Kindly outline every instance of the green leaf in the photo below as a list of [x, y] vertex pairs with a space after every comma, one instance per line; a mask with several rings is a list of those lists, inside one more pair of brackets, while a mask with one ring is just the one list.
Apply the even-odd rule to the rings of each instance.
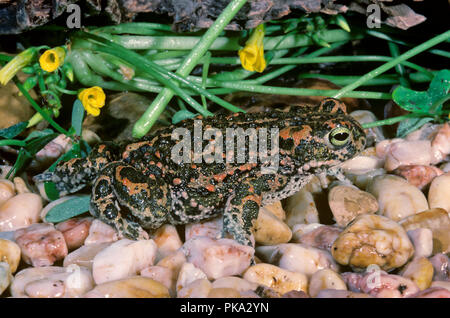
[[53, 201], [59, 198], [59, 192], [56, 188], [56, 186], [54, 182], [45, 182], [44, 185], [44, 189], [47, 196], [50, 201]]
[[442, 98], [448, 94], [450, 89], [450, 70], [445, 69], [438, 72], [433, 79], [430, 84], [429, 88], [427, 92], [431, 99], [432, 103]]
[[54, 133], [54, 131], [53, 130], [48, 128], [41, 131], [34, 131], [29, 134], [24, 140], [25, 141], [26, 141], [30, 140], [34, 138], [46, 136]]
[[26, 122], [20, 122], [17, 124], [0, 130], [0, 137], [2, 137], [6, 139], [10, 139], [15, 137], [25, 130], [28, 124], [28, 121], [24, 121]]
[[35, 138], [31, 139], [24, 148], [33, 156], [35, 154], [44, 147], [48, 143], [59, 135], [58, 133], [52, 133], [50, 134], [45, 135]]
[[87, 196], [76, 197], [65, 201], [59, 204], [54, 207], [47, 213], [45, 217], [45, 221], [53, 223], [61, 222], [89, 211], [90, 201], [90, 196], [86, 195]]
[[407, 119], [401, 122], [400, 123], [397, 130], [397, 136], [398, 138], [402, 138], [409, 134], [410, 133], [420, 128], [425, 124], [428, 122], [432, 121], [434, 119], [431, 117], [422, 117], [420, 118], [413, 118]]
[[82, 124], [84, 116], [85, 109], [84, 108], [81, 101], [77, 98], [73, 105], [72, 114], [72, 118], [71, 123], [75, 130], [76, 135], [81, 136], [82, 128]]
[[175, 113], [172, 118], [172, 123], [175, 124], [176, 124], [184, 120], [189, 118], [193, 118], [199, 114], [195, 114], [189, 111], [184, 109], [185, 110], [181, 110]]
[[427, 92], [420, 92], [416, 91], [400, 86], [393, 91], [392, 96], [393, 100], [402, 108], [409, 111], [416, 112], [427, 112], [431, 106], [431, 99]]

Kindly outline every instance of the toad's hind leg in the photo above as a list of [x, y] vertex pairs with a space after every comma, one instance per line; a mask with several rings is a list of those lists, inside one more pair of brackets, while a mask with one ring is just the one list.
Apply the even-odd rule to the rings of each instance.
[[249, 181], [244, 181], [228, 200], [223, 217], [223, 232], [222, 236], [226, 237], [229, 233], [238, 243], [254, 247], [254, 241], [251, 230], [253, 225], [253, 221], [257, 219], [260, 206], [262, 201], [261, 195], [255, 193], [254, 188]]
[[120, 233], [129, 238], [137, 240], [140, 239], [148, 239], [150, 235], [139, 225], [137, 218], [123, 208], [121, 208], [117, 199], [113, 183], [114, 183], [113, 176], [111, 172], [116, 163], [107, 166], [102, 172], [102, 176], [98, 177], [93, 186], [90, 207], [90, 212], [93, 216], [98, 218], [107, 224], [112, 226], [117, 229]]

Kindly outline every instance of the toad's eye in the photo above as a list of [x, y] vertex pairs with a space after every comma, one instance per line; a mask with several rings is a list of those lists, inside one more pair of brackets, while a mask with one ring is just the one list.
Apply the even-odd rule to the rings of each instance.
[[350, 131], [348, 128], [344, 127], [337, 127], [330, 132], [329, 137], [328, 137], [331, 144], [337, 147], [341, 147], [345, 145], [349, 142], [350, 138]]

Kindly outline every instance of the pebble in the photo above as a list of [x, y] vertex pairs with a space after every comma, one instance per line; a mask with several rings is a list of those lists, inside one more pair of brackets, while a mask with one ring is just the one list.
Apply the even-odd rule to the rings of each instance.
[[92, 266], [94, 258], [98, 253], [112, 244], [112, 243], [107, 242], [105, 243], [101, 243], [88, 245], [84, 245], [68, 254], [64, 259], [63, 266], [66, 267], [72, 264], [77, 264], [75, 265], [83, 266], [92, 270]]
[[369, 295], [364, 293], [359, 293], [345, 290], [327, 289], [323, 289], [325, 290], [320, 290], [316, 297], [317, 298], [373, 298], [373, 297]]
[[202, 279], [198, 279], [190, 283], [189, 284], [178, 291], [177, 296], [179, 298], [207, 298], [212, 288], [212, 284], [211, 283], [208, 279], [204, 278]]
[[428, 209], [428, 203], [424, 193], [416, 187], [410, 184], [403, 178], [393, 175], [384, 175], [380, 176], [376, 176], [368, 185], [366, 191], [372, 194], [378, 200], [379, 208], [379, 213], [395, 221], [398, 221], [406, 217]]
[[0, 206], [5, 202], [16, 194], [15, 189], [14, 183], [6, 179], [0, 179]]
[[372, 182], [373, 178], [377, 176], [383, 175], [387, 172], [382, 168], [377, 169], [371, 170], [363, 174], [351, 174], [347, 173], [345, 176], [356, 186], [360, 189], [365, 190], [370, 182]]
[[387, 171], [391, 171], [401, 166], [410, 165], [430, 165], [433, 159], [432, 154], [431, 141], [427, 140], [419, 140], [415, 141], [405, 141], [395, 142], [390, 145], [387, 150], [385, 161], [384, 169]]
[[259, 285], [255, 283], [242, 278], [233, 276], [225, 276], [227, 277], [222, 277], [216, 280], [212, 283], [212, 287], [215, 288], [232, 288], [238, 290], [241, 294], [244, 292], [257, 290], [256, 289]]
[[424, 290], [430, 287], [432, 280], [434, 272], [433, 266], [431, 262], [425, 257], [416, 258], [406, 265], [401, 274], [403, 277], [411, 279], [418, 286], [420, 290]]
[[17, 193], [17, 194], [28, 193], [32, 193], [26, 184], [26, 182], [20, 177], [14, 177], [13, 180], [14, 186]]
[[314, 273], [311, 278], [309, 284], [308, 292], [311, 297], [317, 297], [320, 291], [325, 289], [330, 290], [328, 289], [343, 290], [347, 290], [347, 287], [345, 283], [338, 273], [330, 269], [323, 269]]
[[433, 288], [433, 287], [444, 288], [449, 291], [450, 291], [450, 282], [448, 281], [434, 281], [432, 282], [430, 287]]
[[308, 278], [320, 269], [329, 268], [337, 270], [337, 266], [332, 257], [327, 251], [295, 243], [287, 243], [273, 246], [261, 246], [256, 248], [257, 254], [264, 261], [290, 271], [305, 274]]
[[208, 298], [239, 298], [242, 296], [241, 295], [236, 289], [230, 288], [212, 288], [209, 293], [208, 296]]
[[449, 257], [445, 254], [441, 253], [438, 253], [429, 259], [432, 264], [434, 269], [434, 273], [433, 280], [436, 281], [450, 281], [450, 261]]
[[450, 298], [450, 291], [444, 288], [436, 287], [432, 287], [427, 289], [410, 296], [412, 298]]
[[286, 214], [286, 224], [291, 228], [296, 224], [304, 223], [307, 224], [315, 223], [319, 223], [319, 216], [318, 211], [315, 204], [313, 195], [309, 191], [302, 189], [292, 196], [286, 199], [286, 204], [285, 208]]
[[214, 239], [218, 239], [221, 237], [223, 225], [223, 219], [221, 216], [212, 219], [198, 222], [185, 225], [185, 242], [195, 237], [202, 236], [208, 237]]
[[196, 237], [184, 243], [183, 247], [187, 260], [205, 272], [209, 279], [216, 279], [224, 276], [235, 275], [240, 275], [249, 266], [254, 254], [254, 250], [252, 247], [239, 244], [235, 241], [231, 239], [222, 239], [216, 240], [206, 237]]
[[21, 257], [21, 250], [19, 246], [14, 242], [9, 240], [1, 239], [0, 240], [0, 262], [5, 262], [9, 264], [12, 273], [15, 273], [19, 264]]
[[93, 288], [94, 284], [90, 270], [81, 266], [73, 265], [70, 267], [64, 267], [50, 266], [35, 268], [27, 268], [21, 271], [16, 274], [10, 288], [11, 294], [14, 297], [48, 298], [79, 297]]
[[414, 254], [414, 258], [423, 257], [428, 257], [432, 255], [433, 249], [433, 233], [430, 229], [424, 228], [418, 228], [413, 230], [407, 231], [408, 236], [413, 244], [415, 252]]
[[3, 292], [7, 289], [11, 282], [13, 278], [11, 271], [11, 269], [9, 263], [4, 262], [0, 261], [0, 296], [1, 296]]
[[344, 162], [341, 166], [342, 169], [345, 174], [362, 175], [368, 173], [373, 170], [379, 169], [384, 167], [384, 160], [376, 155], [375, 147], [371, 147], [365, 149], [361, 154], [351, 159]]
[[157, 254], [156, 259], [157, 261], [172, 253], [180, 248], [183, 244], [180, 238], [175, 226], [168, 224], [162, 226], [152, 235], [152, 239], [153, 239], [157, 246]]
[[0, 231], [11, 231], [27, 227], [28, 226], [39, 221], [40, 215], [42, 208], [42, 200], [39, 195], [32, 193], [23, 193], [14, 196], [9, 199], [0, 206]]
[[430, 186], [428, 194], [428, 201], [431, 208], [440, 208], [445, 209], [450, 214], [450, 172], [441, 175], [433, 179]]
[[169, 298], [170, 296], [166, 287], [160, 283], [150, 278], [138, 276], [108, 282], [98, 285], [93, 289], [85, 294], [84, 294], [83, 298]]
[[331, 246], [342, 231], [343, 230], [335, 226], [326, 225], [322, 225], [305, 233], [300, 232], [301, 227], [307, 227], [312, 225], [299, 224], [299, 225], [294, 226], [294, 236], [292, 242], [300, 243], [304, 245], [317, 248], [326, 250], [331, 252]]
[[266, 286], [276, 291], [277, 293], [282, 294], [286, 293], [292, 290], [307, 292], [308, 280], [305, 274], [291, 271], [269, 264], [261, 263], [252, 266], [247, 269], [242, 277], [247, 281]]
[[405, 218], [399, 221], [399, 224], [401, 224], [405, 230], [409, 231], [414, 230], [420, 228], [424, 228], [432, 230], [433, 242], [433, 254], [439, 253], [441, 252], [446, 253], [450, 252], [450, 236], [447, 234], [450, 233], [450, 218], [448, 213], [444, 209], [438, 208], [434, 208], [416, 214]]
[[156, 255], [157, 246], [153, 240], [143, 240], [135, 241], [127, 239], [122, 239], [112, 244], [99, 252], [94, 258], [92, 268], [93, 277], [97, 285], [100, 284], [137, 275], [143, 269], [149, 266], [153, 265]]
[[150, 266], [143, 269], [140, 273], [141, 276], [150, 278], [162, 284], [166, 287], [167, 287], [172, 297], [173, 296], [175, 295], [175, 289], [174, 287], [172, 291], [171, 289], [175, 286], [172, 286], [172, 272], [173, 271], [168, 268], [160, 266]]
[[388, 218], [383, 216], [366, 214], [358, 216], [355, 220], [346, 227], [333, 244], [331, 252], [334, 258], [340, 265], [348, 265], [358, 268], [365, 268], [371, 265], [377, 265], [384, 270], [390, 270], [404, 265], [414, 253], [414, 249], [412, 244], [408, 237], [406, 232], [402, 226]]
[[439, 128], [431, 142], [431, 145], [433, 157], [432, 164], [436, 164], [440, 162], [446, 158], [450, 153], [450, 125], [447, 121], [445, 124], [439, 126]]
[[292, 232], [288, 225], [285, 224], [281, 219], [271, 212], [271, 210], [264, 207], [259, 210], [257, 220], [254, 222], [253, 231], [256, 243], [263, 245], [273, 245], [277, 244], [286, 243], [290, 241], [292, 237]]
[[90, 216], [86, 218], [72, 218], [56, 225], [56, 229], [62, 232], [69, 250], [73, 250], [78, 248], [82, 246], [89, 233], [89, 229], [93, 220]]
[[68, 253], [67, 246], [63, 234], [59, 231], [56, 230], [52, 224], [36, 223], [26, 228], [17, 230], [14, 238], [16, 242], [20, 247], [23, 260], [28, 264], [30, 264], [34, 267], [47, 266], [53, 265], [55, 261], [63, 259]]
[[332, 187], [328, 194], [328, 203], [338, 226], [345, 227], [349, 223], [357, 216], [363, 214], [375, 213], [378, 209], [378, 203], [376, 198], [371, 194], [367, 192], [359, 190], [357, 187], [353, 186], [340, 184]]
[[422, 190], [426, 188], [431, 182], [434, 178], [438, 176], [443, 174], [443, 171], [433, 166], [415, 165], [409, 165], [407, 166], [401, 166], [394, 170], [393, 173], [406, 179], [408, 183]]
[[89, 234], [85, 240], [84, 245], [88, 245], [109, 242], [114, 242], [118, 240], [119, 236], [117, 232], [114, 228], [107, 224], [97, 219], [94, 219], [89, 229]]
[[277, 201], [269, 205], [267, 205], [261, 208], [272, 213], [274, 215], [279, 219], [283, 221], [286, 219], [286, 213], [283, 208], [282, 205], [281, 201]]
[[207, 277], [205, 273], [199, 268], [194, 265], [194, 264], [187, 262], [182, 265], [180, 270], [178, 276], [176, 284], [176, 289], [177, 293], [182, 289], [187, 286], [191, 283], [197, 280], [203, 279], [207, 279]]

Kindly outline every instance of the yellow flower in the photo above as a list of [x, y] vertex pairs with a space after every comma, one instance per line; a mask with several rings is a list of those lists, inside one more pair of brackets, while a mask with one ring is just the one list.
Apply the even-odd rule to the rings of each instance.
[[22, 68], [26, 66], [34, 59], [37, 52], [36, 48], [29, 48], [16, 56], [3, 67], [0, 71], [0, 84], [6, 85]]
[[264, 33], [265, 33], [263, 24], [257, 26], [246, 43], [245, 47], [239, 51], [240, 60], [243, 68], [249, 71], [263, 72], [266, 67], [266, 62], [264, 58], [264, 49], [263, 45]]
[[54, 72], [59, 67], [63, 64], [65, 56], [65, 52], [64, 48], [60, 47], [58, 47], [51, 49], [47, 50], [41, 55], [39, 59], [40, 67], [45, 71], [50, 72]]
[[79, 100], [81, 101], [87, 113], [97, 117], [100, 113], [100, 108], [104, 106], [106, 97], [102, 88], [98, 86], [94, 86], [94, 87], [83, 89], [78, 95]]

